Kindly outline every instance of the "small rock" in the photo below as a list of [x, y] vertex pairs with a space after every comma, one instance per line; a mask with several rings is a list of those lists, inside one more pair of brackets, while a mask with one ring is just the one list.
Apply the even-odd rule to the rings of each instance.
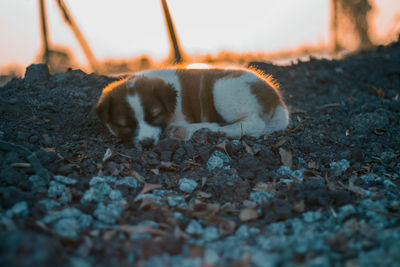
[[44, 199], [39, 201], [39, 204], [42, 204], [46, 210], [52, 210], [61, 206], [62, 205], [58, 202], [52, 199]]
[[67, 185], [73, 185], [77, 183], [77, 180], [75, 179], [70, 178], [65, 176], [59, 175], [55, 175], [54, 178], [56, 181]]
[[322, 218], [322, 213], [318, 211], [309, 211], [302, 214], [303, 220], [308, 223], [311, 223], [316, 221]]
[[[294, 170], [296, 171], [290, 170], [292, 169], [287, 166], [282, 166], [275, 172], [280, 176], [288, 177], [292, 179], [292, 177], [299, 181], [303, 181], [304, 177], [303, 175], [304, 169]], [[283, 178], [281, 178], [281, 181], [283, 182], [286, 180]]]
[[171, 207], [175, 207], [177, 206], [182, 207], [186, 205], [185, 198], [182, 196], [168, 196], [167, 199], [168, 205]]
[[64, 210], [52, 213], [45, 216], [41, 221], [46, 224], [53, 224], [54, 230], [61, 236], [62, 236], [74, 239], [78, 238], [81, 231], [88, 228], [92, 223], [93, 218], [89, 215], [86, 214], [75, 208], [65, 208]]
[[[224, 165], [224, 163], [229, 163], [229, 157], [224, 153], [218, 150], [215, 150], [211, 155], [208, 160], [206, 166], [206, 168], [210, 171], [214, 170], [215, 169], [220, 169], [224, 167]], [[229, 166], [226, 166], [225, 167], [228, 167], [229, 170]]]
[[6, 217], [11, 218], [12, 218], [15, 216], [27, 216], [29, 213], [28, 205], [26, 201], [22, 201], [17, 203], [16, 204], [6, 212]]
[[203, 231], [201, 239], [207, 242], [210, 242], [215, 240], [219, 238], [219, 231], [217, 227], [213, 226], [207, 226]]
[[34, 189], [45, 188], [48, 184], [48, 183], [47, 179], [46, 179], [41, 176], [37, 175], [33, 175], [29, 177], [29, 180], [32, 185], [32, 189]]
[[274, 198], [275, 194], [264, 192], [266, 191], [254, 191], [250, 193], [250, 197], [249, 197], [251, 201], [256, 202], [258, 204], [262, 204], [262, 203], [271, 199]]
[[121, 216], [122, 212], [122, 208], [121, 205], [120, 205], [113, 203], [106, 205], [102, 203], [99, 203], [95, 211], [94, 212], [94, 216], [101, 221], [107, 224], [115, 224], [117, 219]]
[[186, 233], [193, 235], [202, 235], [203, 231], [203, 229], [200, 223], [196, 220], [191, 220], [189, 224], [187, 226], [185, 230]]
[[337, 162], [331, 162], [330, 164], [330, 168], [333, 174], [338, 176], [339, 175], [343, 174], [350, 166], [350, 162], [348, 160], [344, 159]]
[[51, 181], [50, 184], [50, 186], [48, 190], [48, 197], [51, 198], [59, 198], [59, 201], [63, 203], [68, 203], [71, 201], [72, 197], [70, 190], [63, 184], [59, 183], [55, 181]]
[[351, 204], [349, 204], [339, 207], [337, 214], [338, 215], [338, 219], [341, 220], [347, 217], [348, 216], [356, 213], [356, 211], [355, 207]]
[[141, 185], [134, 177], [128, 176], [116, 181], [115, 185], [118, 186], [126, 186], [134, 189], [137, 190], [141, 187]]
[[108, 197], [111, 192], [112, 188], [108, 184], [106, 180], [106, 178], [98, 177], [93, 177], [89, 183], [91, 187], [90, 189], [86, 190], [82, 198], [81, 199], [81, 203], [84, 204], [91, 202], [101, 202], [107, 197]]
[[186, 178], [181, 178], [178, 183], [179, 185], [179, 189], [182, 191], [190, 194], [191, 193], [194, 191], [198, 184], [195, 180], [190, 179]]
[[48, 81], [50, 77], [50, 75], [48, 67], [46, 64], [33, 64], [29, 66], [28, 66], [25, 73], [24, 80], [24, 84], [25, 88], [29, 88], [33, 87], [34, 88], [38, 86], [42, 85]]

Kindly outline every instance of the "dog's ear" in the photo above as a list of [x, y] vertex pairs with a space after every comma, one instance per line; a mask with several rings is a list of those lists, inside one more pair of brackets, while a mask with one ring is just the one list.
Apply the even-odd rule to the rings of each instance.
[[109, 116], [110, 100], [110, 96], [102, 96], [98, 102], [94, 105], [94, 110], [96, 114], [101, 121], [105, 123], [109, 121]]
[[171, 84], [164, 82], [161, 83], [163, 84], [158, 84], [154, 89], [155, 95], [160, 102], [168, 113], [173, 113], [175, 109], [176, 105], [177, 94], [174, 88]]

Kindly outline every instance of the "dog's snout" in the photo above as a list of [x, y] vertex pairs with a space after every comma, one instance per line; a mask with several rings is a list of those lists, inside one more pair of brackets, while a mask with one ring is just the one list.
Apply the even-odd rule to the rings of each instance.
[[141, 139], [139, 143], [141, 144], [140, 145], [144, 148], [150, 148], [155, 144], [155, 140], [152, 138], [146, 138], [142, 140]]

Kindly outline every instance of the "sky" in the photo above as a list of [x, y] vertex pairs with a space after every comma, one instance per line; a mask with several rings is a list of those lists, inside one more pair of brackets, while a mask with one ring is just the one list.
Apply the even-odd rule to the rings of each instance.
[[[216, 53], [222, 50], [229, 50], [237, 52], [275, 52], [280, 50], [293, 49], [303, 44], [323, 44], [329, 42], [329, 0], [196, 0], [169, 0], [168, 3], [183, 49], [190, 54]], [[66, 3], [93, 51], [97, 59], [116, 58], [131, 58], [145, 53], [157, 59], [165, 58], [169, 51], [168, 37], [159, 0], [65, 0]], [[26, 65], [34, 61], [41, 47], [38, 14], [38, 4], [36, 0], [0, 0], [0, 66], [16, 63]], [[49, 23], [49, 31], [51, 44], [67, 46], [74, 52], [78, 61], [85, 65], [86, 60], [72, 32], [64, 22], [54, 0], [46, 0]], [[400, 20], [400, 0], [375, 0], [378, 7], [374, 26], [382, 37], [389, 32], [394, 19]]]

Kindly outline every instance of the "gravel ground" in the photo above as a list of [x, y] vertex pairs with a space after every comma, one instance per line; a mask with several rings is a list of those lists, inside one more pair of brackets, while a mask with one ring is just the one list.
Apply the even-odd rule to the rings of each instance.
[[28, 67], [24, 78], [15, 78], [0, 88], [0, 241], [0, 266], [293, 266], [301, 264], [309, 266], [394, 266], [400, 262], [400, 133], [400, 63], [400, 41], [373, 51], [352, 55], [342, 60], [311, 60], [286, 66], [277, 66], [262, 62], [252, 62], [248, 65], [273, 75], [281, 83], [284, 97], [291, 111], [291, 122], [287, 130], [259, 138], [230, 139], [201, 129], [187, 142], [164, 138], [157, 146], [139, 150], [112, 137], [95, 116], [92, 109], [104, 86], [117, 78], [96, 75], [74, 70], [61, 74], [50, 75], [46, 65], [32, 65]]

